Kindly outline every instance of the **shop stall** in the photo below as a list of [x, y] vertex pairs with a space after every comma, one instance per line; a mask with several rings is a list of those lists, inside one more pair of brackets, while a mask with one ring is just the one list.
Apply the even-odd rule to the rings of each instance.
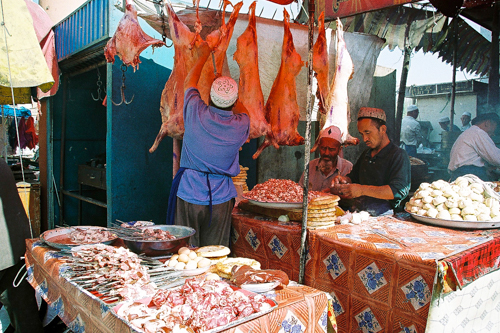
[[[73, 282], [63, 276], [64, 271], [68, 269], [68, 265], [64, 264], [61, 253], [56, 249], [49, 247], [38, 239], [27, 240], [26, 262], [28, 271], [28, 280], [35, 289], [38, 295], [48, 303], [48, 322], [55, 316], [59, 316], [73, 332], [93, 331], [104, 332], [140, 332], [117, 314], [117, 306], [122, 303], [106, 303], [97, 296]], [[238, 320], [238, 324], [227, 329], [215, 329], [210, 332], [277, 332], [284, 331], [288, 332], [294, 327], [302, 332], [327, 332], [327, 327], [336, 328], [333, 314], [331, 298], [327, 293], [302, 285], [292, 282], [286, 288], [268, 291], [262, 295], [271, 301], [274, 307], [260, 315], [254, 315], [248, 320]]]

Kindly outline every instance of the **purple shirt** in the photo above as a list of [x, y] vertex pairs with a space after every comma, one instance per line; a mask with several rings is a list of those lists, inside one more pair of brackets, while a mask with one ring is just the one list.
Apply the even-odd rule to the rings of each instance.
[[212, 195], [212, 204], [219, 204], [227, 201], [237, 196], [236, 190], [231, 178], [239, 174], [240, 170], [239, 163], [239, 150], [248, 138], [250, 121], [247, 114], [235, 114], [231, 111], [224, 111], [205, 104], [196, 88], [190, 88], [185, 91], [183, 113], [185, 130], [182, 147], [180, 166], [186, 168], [179, 185], [177, 196], [192, 204], [209, 205], [209, 192], [207, 182], [207, 173], [209, 179]]
[[[328, 175], [324, 175], [320, 170], [318, 166], [320, 158], [315, 159], [309, 162], [309, 190], [316, 191], [321, 191], [325, 189], [329, 189], [334, 177], [338, 175], [345, 176], [352, 170], [353, 164], [347, 160], [337, 156], [337, 164], [336, 168], [332, 169]], [[299, 185], [303, 186], [304, 175], [303, 173], [299, 181]]]

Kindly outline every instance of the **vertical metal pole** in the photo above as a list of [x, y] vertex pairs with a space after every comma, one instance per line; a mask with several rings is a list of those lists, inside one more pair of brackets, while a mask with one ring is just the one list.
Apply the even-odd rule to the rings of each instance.
[[68, 76], [64, 74], [63, 81], [63, 87], [62, 91], [63, 95], [62, 109], [61, 124], [60, 162], [60, 189], [59, 193], [61, 193], [60, 200], [59, 215], [59, 219], [58, 224], [61, 225], [65, 224], [64, 217], [64, 196], [63, 192], [64, 190], [65, 158], [65, 154], [66, 118], [67, 103], [68, 101], [67, 97], [68, 93]]
[[453, 18], [453, 56], [452, 83], [451, 97], [450, 110], [450, 125], [449, 129], [450, 133], [453, 129], [454, 123], [455, 108], [456, 86], [456, 81], [457, 59], [458, 37], [457, 29], [458, 21], [458, 15]]
[[113, 195], [112, 180], [113, 170], [115, 166], [112, 162], [114, 157], [113, 154], [113, 147], [112, 143], [113, 131], [113, 105], [112, 101], [113, 89], [113, 64], [107, 62], [106, 66], [107, 80], [106, 88], [107, 96], [106, 112], [107, 116], [106, 117], [107, 121], [106, 128], [107, 128], [106, 135], [106, 187], [107, 221], [107, 226], [111, 226], [113, 220], [112, 193]]
[[48, 98], [46, 104], [46, 110], [45, 114], [46, 120], [47, 144], [47, 170], [46, 174], [47, 184], [47, 229], [49, 230], [54, 228], [55, 222], [55, 213], [54, 208], [55, 202], [54, 189], [55, 191], [54, 166], [54, 151], [53, 128], [53, 121], [52, 108], [51, 104], [52, 98]]
[[493, 6], [494, 13], [493, 14], [492, 27], [492, 31], [490, 62], [489, 76], [488, 87], [488, 99], [489, 111], [497, 110], [499, 103], [499, 47], [499, 7], [496, 1]]
[[306, 249], [307, 225], [308, 192], [309, 167], [310, 153], [311, 127], [311, 117], [313, 105], [312, 104], [312, 79], [313, 75], [312, 62], [313, 42], [314, 34], [314, 20], [315, 4], [314, 0], [309, 0], [308, 6], [309, 16], [308, 45], [308, 78], [307, 82], [308, 86], [307, 100], [306, 121], [304, 164], [304, 173], [303, 208], [300, 255], [299, 283], [304, 284], [305, 269]]

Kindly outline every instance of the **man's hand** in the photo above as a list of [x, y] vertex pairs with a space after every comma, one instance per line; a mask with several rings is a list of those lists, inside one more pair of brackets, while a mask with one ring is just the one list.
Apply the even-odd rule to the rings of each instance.
[[351, 179], [348, 177], [343, 176], [339, 175], [336, 175], [332, 181], [332, 182], [331, 186], [333, 187], [334, 185], [343, 184], [347, 184], [351, 183]]
[[334, 194], [338, 195], [343, 199], [350, 199], [359, 197], [363, 195], [362, 190], [362, 185], [356, 184], [337, 184], [331, 188], [331, 192]]

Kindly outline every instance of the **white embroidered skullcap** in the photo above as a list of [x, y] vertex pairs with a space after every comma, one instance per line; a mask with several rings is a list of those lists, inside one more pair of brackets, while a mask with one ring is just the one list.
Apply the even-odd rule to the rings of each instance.
[[225, 76], [221, 76], [214, 81], [211, 87], [210, 95], [211, 99], [215, 106], [222, 108], [226, 108], [232, 106], [236, 101], [238, 97], [238, 86], [236, 82], [230, 77]]
[[441, 117], [438, 122], [441, 123], [443, 123], [450, 122], [450, 118], [448, 117]]
[[407, 112], [410, 112], [418, 110], [418, 107], [415, 105], [411, 105], [407, 107]]
[[471, 117], [471, 113], [467, 111], [466, 111], [464, 112], [463, 112], [462, 116], [467, 116]]

